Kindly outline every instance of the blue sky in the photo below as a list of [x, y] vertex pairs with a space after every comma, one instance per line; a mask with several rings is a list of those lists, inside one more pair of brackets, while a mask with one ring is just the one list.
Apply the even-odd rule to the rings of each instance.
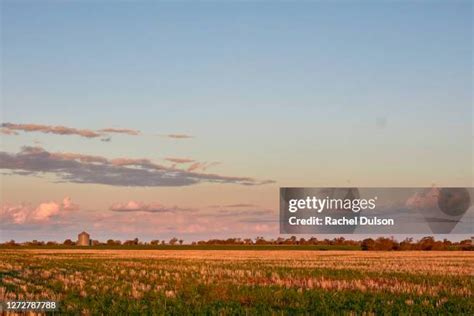
[[[158, 161], [166, 157], [185, 157], [208, 162], [219, 162], [211, 172], [232, 176], [245, 176], [276, 181], [264, 188], [241, 188], [234, 185], [204, 184], [183, 189], [163, 188], [124, 189], [90, 185], [47, 183], [41, 193], [20, 197], [19, 189], [41, 180], [31, 177], [13, 176], [6, 178], [3, 199], [13, 203], [38, 203], [64, 195], [84, 200], [88, 191], [100, 192], [100, 196], [83, 202], [91, 210], [115, 203], [116, 195], [131, 200], [167, 199], [167, 203], [193, 205], [238, 203], [245, 199], [266, 209], [276, 209], [278, 200], [275, 196], [279, 186], [428, 186], [432, 184], [454, 186], [472, 186], [472, 5], [470, 1], [403, 2], [399, 1], [311, 2], [186, 2], [22, 1], [2, 1], [2, 122], [60, 125], [92, 130], [114, 127], [141, 130], [141, 138], [116, 135], [110, 143], [50, 134], [30, 133], [2, 137], [3, 150], [16, 153], [25, 145], [39, 144], [50, 152], [73, 152], [110, 158], [122, 157], [145, 158]], [[189, 141], [164, 140], [157, 134], [184, 133], [194, 136]]]
[[[331, 107], [356, 105], [359, 111], [371, 111], [382, 107], [388, 109], [404, 106], [399, 103], [417, 102], [421, 110], [437, 105], [447, 107], [454, 96], [465, 102], [469, 97], [472, 27], [470, 2], [415, 3], [383, 3], [366, 2], [331, 4], [326, 2], [308, 3], [177, 3], [127, 2], [114, 4], [90, 1], [67, 3], [62, 2], [16, 3], [5, 1], [3, 5], [3, 20], [5, 115], [13, 120], [30, 118], [33, 110], [38, 120], [67, 120], [76, 125], [101, 125], [105, 118], [125, 123], [137, 117], [135, 124], [152, 128], [157, 124], [143, 119], [143, 112], [172, 120], [169, 124], [197, 124], [191, 116], [207, 111], [233, 110], [240, 120], [249, 114], [235, 107], [251, 108], [259, 119], [270, 109], [283, 116], [287, 115], [287, 107], [314, 108], [324, 111]], [[96, 119], [77, 114], [87, 111], [96, 112], [98, 106], [115, 110], [96, 113]], [[130, 118], [131, 106], [143, 110]]]

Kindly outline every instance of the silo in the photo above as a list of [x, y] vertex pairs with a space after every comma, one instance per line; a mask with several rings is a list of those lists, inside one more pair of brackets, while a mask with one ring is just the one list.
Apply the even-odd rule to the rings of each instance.
[[80, 246], [89, 246], [90, 244], [90, 235], [88, 233], [84, 232], [83, 232], [78, 235], [78, 240], [77, 245]]

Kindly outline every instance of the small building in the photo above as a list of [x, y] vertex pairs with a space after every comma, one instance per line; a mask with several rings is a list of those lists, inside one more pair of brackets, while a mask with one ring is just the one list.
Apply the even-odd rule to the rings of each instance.
[[86, 232], [82, 231], [78, 236], [77, 246], [90, 246], [91, 244], [90, 239], [90, 235]]

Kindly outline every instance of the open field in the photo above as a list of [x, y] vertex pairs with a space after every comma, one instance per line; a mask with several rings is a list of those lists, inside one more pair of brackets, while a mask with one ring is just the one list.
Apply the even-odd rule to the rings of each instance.
[[457, 315], [474, 314], [474, 252], [381, 252], [337, 251], [195, 250], [148, 250], [30, 249], [24, 250], [2, 249], [0, 253], [0, 301], [13, 300], [58, 300], [62, 312], [81, 312], [85, 314], [132, 314], [145, 313], [161, 315], [206, 314], [295, 314], [306, 313], [331, 314], [343, 312], [354, 313], [370, 312], [380, 314], [418, 313], [430, 314], [449, 313]]
[[[276, 251], [281, 250], [285, 251], [290, 250], [361, 250], [360, 246], [342, 245], [255, 245], [257, 244], [249, 245], [131, 245], [129, 246], [121, 244], [123, 245], [108, 245], [88, 246], [87, 249], [100, 250], [274, 250]], [[29, 250], [40, 249], [69, 250], [76, 250], [79, 248], [74, 245], [53, 245], [31, 246], [26, 245], [18, 246], [11, 246], [3, 244], [0, 244], [0, 250], [31, 249]]]

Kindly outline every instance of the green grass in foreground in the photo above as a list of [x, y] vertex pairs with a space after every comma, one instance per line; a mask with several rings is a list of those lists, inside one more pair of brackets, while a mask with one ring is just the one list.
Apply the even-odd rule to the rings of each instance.
[[297, 251], [262, 252], [258, 254], [242, 251], [223, 254], [219, 252], [205, 253], [201, 256], [187, 257], [186, 252], [162, 252], [141, 252], [137, 258], [137, 252], [116, 251], [105, 255], [74, 252], [36, 252], [0, 250], [0, 301], [20, 297], [32, 300], [56, 299], [60, 301], [60, 314], [153, 315], [326, 315], [350, 313], [359, 314], [422, 315], [472, 315], [474, 311], [472, 296], [474, 285], [472, 273], [474, 255], [464, 252], [442, 252], [435, 254], [427, 252], [349, 252], [343, 254], [328, 252], [301, 253]]

